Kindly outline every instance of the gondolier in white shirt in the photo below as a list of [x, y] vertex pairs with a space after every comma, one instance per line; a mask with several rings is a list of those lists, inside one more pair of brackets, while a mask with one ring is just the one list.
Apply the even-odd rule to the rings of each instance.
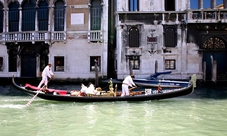
[[47, 89], [48, 80], [48, 76], [51, 80], [54, 76], [54, 75], [51, 69], [52, 64], [50, 63], [48, 63], [48, 64], [44, 69], [42, 72], [42, 79], [39, 84], [38, 87], [39, 89], [43, 83]]
[[121, 96], [129, 96], [130, 95], [129, 92], [129, 87], [134, 87], [132, 86], [137, 87], [133, 81], [134, 77], [135, 79], [134, 75], [130, 75], [128, 76], [123, 80], [122, 85], [122, 92]]

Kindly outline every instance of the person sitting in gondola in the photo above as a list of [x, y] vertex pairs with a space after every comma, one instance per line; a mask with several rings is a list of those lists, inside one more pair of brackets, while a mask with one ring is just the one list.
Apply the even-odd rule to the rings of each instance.
[[88, 86], [86, 90], [86, 95], [89, 95], [87, 96], [92, 95], [93, 95], [97, 93], [97, 90], [96, 90], [94, 85], [90, 82], [89, 81]]
[[162, 89], [160, 85], [159, 83], [158, 90], [157, 89], [158, 93], [162, 93]]
[[86, 96], [86, 92], [87, 88], [84, 84], [81, 84], [81, 90], [79, 91], [74, 90], [70, 92], [70, 95], [73, 96]]

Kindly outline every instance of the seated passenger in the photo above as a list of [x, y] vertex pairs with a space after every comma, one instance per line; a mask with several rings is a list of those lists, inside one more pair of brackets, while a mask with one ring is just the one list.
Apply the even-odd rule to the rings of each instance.
[[98, 90], [94, 88], [96, 87], [90, 82], [88, 84], [88, 87], [86, 91], [86, 94], [91, 95], [89, 94], [93, 95], [101, 92], [97, 91], [100, 90], [99, 88]]
[[75, 90], [70, 92], [70, 95], [75, 96], [85, 96], [86, 94], [85, 95], [87, 88], [84, 84], [81, 84], [81, 90], [79, 91]]

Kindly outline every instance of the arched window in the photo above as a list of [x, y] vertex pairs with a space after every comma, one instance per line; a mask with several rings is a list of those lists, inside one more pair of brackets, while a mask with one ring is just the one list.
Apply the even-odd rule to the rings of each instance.
[[62, 0], [58, 0], [57, 2], [56, 0], [54, 11], [54, 30], [57, 31], [64, 31], [64, 27], [65, 23], [64, 24], [65, 20], [64, 22], [65, 18], [65, 11], [64, 2]]
[[225, 50], [226, 48], [225, 43], [221, 38], [217, 37], [212, 37], [208, 39], [204, 42], [204, 43], [202, 48], [205, 49], [210, 50], [208, 49], [221, 50]]
[[47, 1], [42, 1], [39, 3], [38, 14], [38, 28], [40, 31], [44, 30], [48, 30], [48, 24], [49, 12], [48, 5]]
[[35, 15], [36, 13], [35, 2], [31, 0], [32, 1], [25, 1], [22, 6], [22, 31], [34, 31], [35, 29]]
[[9, 5], [8, 18], [9, 32], [14, 32], [19, 31], [19, 4], [16, 2], [14, 2]]
[[177, 44], [177, 38], [176, 27], [174, 26], [164, 26], [164, 42], [166, 43], [164, 43], [166, 47], [175, 47]]
[[91, 23], [90, 21], [91, 25], [91, 30], [101, 30], [101, 22], [102, 8], [100, 0], [92, 0], [91, 5], [90, 14], [91, 14], [90, 18], [91, 16]]
[[3, 32], [3, 20], [4, 19], [3, 16], [4, 18], [3, 10], [3, 6], [1, 2], [0, 4], [0, 19], [1, 21], [2, 20], [1, 22], [0, 20], [0, 28], [0, 32]]
[[129, 47], [139, 47], [139, 31], [137, 27], [131, 27], [129, 30]]

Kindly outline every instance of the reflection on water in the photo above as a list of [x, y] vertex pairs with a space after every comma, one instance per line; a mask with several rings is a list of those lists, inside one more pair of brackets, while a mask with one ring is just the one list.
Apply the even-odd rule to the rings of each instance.
[[[59, 102], [43, 100], [37, 97], [28, 108], [25, 105], [33, 96], [26, 95], [15, 90], [10, 86], [6, 86], [4, 87], [0, 87], [0, 129], [1, 127], [0, 135], [3, 136], [71, 136], [79, 135], [94, 136], [124, 136], [128, 135], [133, 136], [148, 136], [152, 135], [159, 136], [188, 136], [205, 136], [209, 135], [222, 136], [227, 133], [226, 127], [227, 121], [227, 117], [226, 115], [227, 109], [226, 105], [227, 101], [227, 88], [218, 88], [214, 89], [208, 88], [197, 88], [194, 93], [183, 97], [176, 98], [157, 101], [129, 102], [104, 102], [90, 103], [68, 102]], [[77, 87], [72, 85], [58, 86], [57, 87], [64, 89], [72, 90]]]

